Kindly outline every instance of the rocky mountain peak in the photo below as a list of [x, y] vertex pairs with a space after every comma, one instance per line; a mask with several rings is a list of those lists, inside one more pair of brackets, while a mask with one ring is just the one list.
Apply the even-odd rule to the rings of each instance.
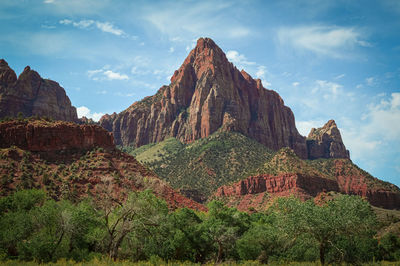
[[45, 116], [50, 117], [56, 120], [73, 121], [78, 122], [76, 108], [72, 106], [70, 100], [66, 94], [64, 89], [56, 82], [48, 79], [44, 79], [27, 65], [17, 79], [15, 72], [10, 68], [4, 59], [0, 63], [0, 117], [16, 117], [20, 112], [25, 116]]
[[9, 67], [7, 62], [3, 59], [0, 59], [0, 91], [2, 87], [7, 87], [12, 84], [17, 80], [17, 77], [14, 71]]
[[312, 128], [307, 138], [307, 142], [309, 157], [310, 159], [321, 158], [350, 158], [349, 152], [345, 147], [342, 140], [340, 132], [334, 120], [329, 120], [323, 127], [319, 128]]
[[101, 119], [100, 124], [113, 132], [117, 144], [139, 146], [149, 143], [159, 142], [170, 137], [175, 137], [183, 142], [188, 143], [198, 139], [207, 137], [218, 130], [239, 132], [258, 141], [273, 150], [277, 150], [283, 147], [291, 147], [302, 159], [307, 157], [306, 143], [305, 138], [300, 135], [295, 127], [294, 116], [290, 108], [285, 106], [280, 96], [275, 92], [264, 88], [260, 80], [255, 80], [244, 71], [240, 72], [233, 64], [229, 62], [224, 52], [210, 38], [199, 38], [196, 46], [189, 54], [179, 69], [174, 73], [169, 86], [163, 86], [156, 95], [144, 99], [132, 105], [127, 109], [116, 116], [105, 116]]

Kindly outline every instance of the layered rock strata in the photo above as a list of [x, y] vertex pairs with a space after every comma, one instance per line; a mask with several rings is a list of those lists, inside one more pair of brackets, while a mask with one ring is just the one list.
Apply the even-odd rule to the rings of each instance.
[[24, 150], [27, 150], [35, 152], [51, 152], [64, 150], [89, 149], [100, 147], [108, 149], [112, 149], [115, 148], [114, 142], [112, 134], [108, 132], [100, 126], [92, 125], [78, 125], [74, 123], [62, 122], [60, 121], [51, 123], [43, 120], [35, 120], [31, 121], [12, 121], [0, 123], [0, 148], [5, 148], [13, 146], [16, 146]]

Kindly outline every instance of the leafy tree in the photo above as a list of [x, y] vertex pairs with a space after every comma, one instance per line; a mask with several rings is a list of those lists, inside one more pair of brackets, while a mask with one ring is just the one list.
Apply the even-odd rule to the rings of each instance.
[[325, 264], [327, 252], [336, 252], [335, 261], [345, 261], [354, 250], [346, 250], [343, 245], [339, 244], [339, 240], [344, 238], [348, 239], [356, 237], [372, 237], [374, 233], [373, 229], [376, 224], [376, 218], [368, 202], [356, 196], [340, 195], [338, 197], [320, 206], [315, 204], [312, 200], [303, 203], [299, 200], [294, 198], [280, 198], [275, 205], [275, 210], [280, 217], [282, 224], [287, 232], [293, 236], [293, 239], [302, 234], [308, 234], [318, 243], [319, 249], [319, 255], [321, 264]]
[[45, 193], [40, 190], [24, 190], [22, 191], [18, 191], [6, 197], [0, 198], [0, 246], [2, 250], [2, 253], [11, 258], [16, 258], [19, 254], [18, 245], [29, 237], [34, 229], [31, 218], [32, 214], [31, 213], [45, 202]]
[[268, 263], [270, 257], [281, 253], [289, 242], [284, 233], [278, 225], [277, 217], [272, 213], [270, 214], [257, 214], [258, 217], [253, 222], [249, 230], [243, 234], [243, 235], [237, 242], [237, 249], [241, 259], [246, 260], [254, 260], [258, 259], [262, 263]]
[[193, 210], [187, 208], [177, 209], [177, 210], [170, 214], [169, 221], [171, 233], [169, 237], [170, 247], [172, 251], [170, 259], [186, 261], [187, 260], [204, 263], [211, 250], [209, 241], [205, 237], [204, 227], [201, 226], [203, 221]]
[[137, 235], [137, 232], [141, 232], [144, 234], [151, 234], [150, 228], [159, 226], [164, 220], [168, 212], [167, 206], [165, 201], [158, 200], [151, 191], [147, 190], [142, 192], [134, 192], [129, 195], [128, 198], [124, 204], [120, 203], [116, 205], [114, 201], [110, 198], [104, 200], [101, 207], [102, 222], [105, 229], [104, 241], [105, 245], [105, 250], [110, 257], [115, 260], [117, 259], [119, 250], [123, 242], [128, 235], [140, 240], [144, 235]]
[[386, 233], [381, 239], [379, 245], [379, 255], [380, 259], [384, 260], [393, 261], [399, 261], [400, 259], [400, 238], [394, 234], [392, 233]]
[[236, 240], [248, 230], [250, 222], [249, 215], [245, 213], [240, 212], [233, 208], [226, 207], [222, 202], [217, 201], [213, 201], [208, 204], [209, 211], [203, 224], [203, 226], [207, 238], [211, 241], [214, 247], [214, 260], [218, 263], [229, 256], [235, 259], [239, 257], [236, 252], [235, 246]]

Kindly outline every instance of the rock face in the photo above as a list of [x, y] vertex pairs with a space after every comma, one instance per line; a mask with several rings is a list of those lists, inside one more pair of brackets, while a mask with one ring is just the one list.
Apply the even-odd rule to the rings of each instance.
[[0, 62], [0, 117], [16, 117], [20, 111], [25, 117], [32, 116], [44, 116], [52, 118], [56, 120], [72, 121], [77, 122], [77, 115], [76, 108], [72, 106], [70, 100], [66, 94], [64, 89], [56, 82], [51, 80], [41, 78], [37, 72], [32, 70], [27, 66], [17, 79], [15, 72], [10, 68], [5, 60], [1, 59]]
[[342, 193], [361, 196], [368, 199], [368, 200], [372, 205], [389, 209], [400, 209], [400, 190], [392, 184], [375, 179], [374, 180], [368, 179], [364, 171], [357, 168], [348, 167], [343, 160], [335, 160], [334, 166], [336, 179]]
[[200, 38], [197, 42], [197, 46], [192, 50], [180, 68], [172, 76], [170, 85], [161, 87], [156, 94], [132, 105], [122, 113], [103, 116], [99, 124], [113, 132], [116, 144], [139, 146], [150, 143], [159, 142], [170, 137], [175, 137], [188, 144], [197, 139], [206, 137], [218, 130], [239, 132], [258, 141], [271, 149], [276, 150], [282, 147], [290, 147], [302, 158], [307, 158], [307, 150], [305, 138], [300, 135], [295, 126], [294, 116], [290, 108], [286, 107], [281, 97], [274, 91], [265, 89], [262, 85], [260, 80], [255, 80], [243, 70], [239, 71], [227, 59], [223, 51], [209, 38]]
[[324, 178], [320, 176], [312, 176], [296, 173], [284, 173], [273, 176], [266, 174], [256, 176], [252, 176], [228, 186], [223, 186], [219, 188], [213, 196], [219, 199], [230, 198], [229, 204], [237, 207], [242, 210], [247, 210], [251, 207], [259, 209], [263, 207], [266, 203], [264, 201], [266, 194], [268, 197], [287, 196], [294, 195], [304, 200], [315, 197], [322, 192], [338, 192], [351, 195], [357, 195], [366, 198], [372, 205], [388, 209], [400, 209], [400, 190], [393, 185], [376, 179], [372, 180], [366, 173], [351, 164], [348, 163], [346, 159], [341, 159], [333, 161], [334, 175], [333, 179]]
[[350, 158], [349, 151], [345, 147], [342, 140], [341, 135], [334, 120], [330, 120], [321, 128], [316, 129], [312, 128], [307, 138], [308, 159], [327, 158]]
[[[17, 189], [44, 188], [49, 196], [57, 200], [63, 198], [74, 200], [80, 199], [92, 194], [95, 201], [109, 196], [116, 202], [123, 201], [131, 191], [152, 190], [155, 195], [165, 200], [171, 209], [186, 207], [203, 211], [207, 210], [204, 206], [185, 197], [173, 189], [165, 182], [161, 180], [151, 171], [146, 167], [140, 164], [134, 157], [115, 149], [113, 134], [108, 132], [103, 128], [96, 125], [78, 125], [74, 123], [61, 121], [51, 122], [40, 120], [29, 119], [29, 121], [9, 121], [0, 123], [0, 166], [0, 176], [2, 176], [2, 186], [0, 186], [0, 196], [6, 195]], [[94, 149], [98, 147], [104, 149]]]
[[89, 149], [99, 147], [110, 149], [115, 148], [112, 133], [107, 132], [106, 130], [99, 126], [93, 125], [78, 125], [74, 123], [64, 122], [47, 122], [43, 120], [33, 120], [31, 121], [13, 121], [0, 123], [0, 148], [5, 148], [13, 146], [16, 146], [24, 150], [28, 150], [34, 152], [52, 152], [66, 150], [74, 150]]
[[301, 174], [294, 174], [286, 173], [275, 176], [269, 175], [264, 175], [252, 176], [238, 182], [231, 186], [224, 186], [219, 188], [215, 194], [217, 197], [232, 196], [241, 196], [249, 194], [257, 194], [265, 192], [275, 194], [279, 194], [279, 196], [297, 195], [304, 199], [308, 199], [315, 196], [319, 193], [325, 191], [339, 191], [339, 187], [337, 181], [319, 177], [305, 176]]

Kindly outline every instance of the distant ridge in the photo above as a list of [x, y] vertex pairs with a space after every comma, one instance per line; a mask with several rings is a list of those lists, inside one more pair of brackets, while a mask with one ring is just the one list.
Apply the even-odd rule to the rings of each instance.
[[58, 120], [78, 122], [77, 112], [75, 107], [71, 105], [71, 102], [65, 91], [57, 82], [47, 79], [43, 79], [38, 73], [27, 66], [18, 78], [15, 73], [4, 59], [0, 59], [0, 118], [9, 117], [17, 117], [20, 112], [25, 117], [34, 116], [47, 117]]

